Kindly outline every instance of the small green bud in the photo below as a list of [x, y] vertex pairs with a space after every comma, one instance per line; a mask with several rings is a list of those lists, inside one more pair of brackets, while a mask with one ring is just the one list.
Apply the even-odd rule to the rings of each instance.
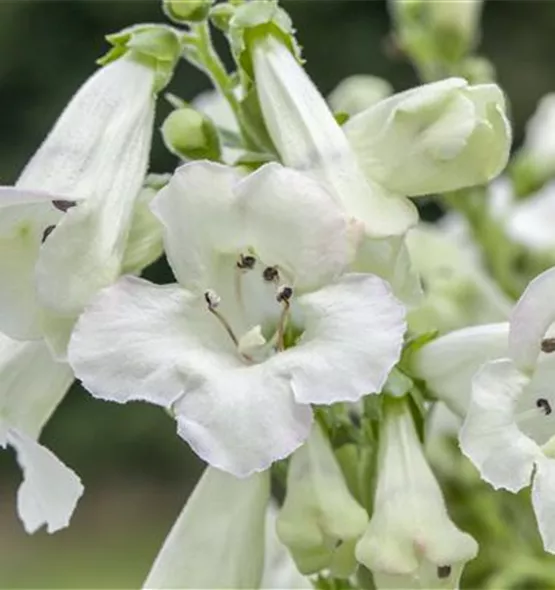
[[213, 25], [220, 30], [225, 33], [229, 30], [230, 22], [236, 10], [236, 8], [230, 4], [224, 3], [226, 4], [218, 4], [213, 7], [210, 11], [210, 20]]
[[164, 12], [169, 19], [179, 24], [191, 22], [200, 22], [207, 18], [214, 0], [163, 0], [162, 6]]
[[219, 137], [213, 122], [204, 115], [189, 107], [185, 107], [173, 111], [164, 122], [161, 129], [164, 142], [167, 148], [173, 153], [181, 158], [195, 160], [199, 159], [220, 160], [221, 151]]

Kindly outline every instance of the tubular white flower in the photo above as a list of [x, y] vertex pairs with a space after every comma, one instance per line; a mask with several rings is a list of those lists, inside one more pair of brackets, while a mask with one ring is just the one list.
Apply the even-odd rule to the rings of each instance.
[[264, 534], [266, 510], [270, 495], [269, 472], [260, 473], [242, 480], [208, 466], [203, 475], [172, 528], [149, 573], [143, 587], [150, 590], [189, 589], [212, 589], [217, 588], [244, 589], [259, 588], [262, 577], [264, 561]]
[[0, 448], [9, 445], [15, 449], [18, 461], [23, 471], [24, 480], [18, 491], [18, 512], [26, 531], [32, 533], [45, 524], [49, 534], [67, 526], [76, 504], [83, 491], [79, 478], [47, 449], [37, 442], [42, 428], [74, 379], [69, 366], [53, 360], [45, 344], [40, 342], [23, 343], [14, 341], [0, 333]]
[[120, 272], [135, 200], [145, 176], [153, 126], [155, 70], [126, 56], [96, 71], [72, 98], [46, 139], [23, 171], [14, 187], [0, 187], [0, 205], [3, 209], [0, 227], [0, 270], [4, 279], [0, 288], [0, 329], [17, 339], [37, 339], [43, 336], [43, 317], [60, 316], [61, 322], [77, 316], [96, 290], [114, 281]]
[[358, 504], [349, 491], [329, 443], [316, 423], [307, 442], [293, 454], [289, 467], [287, 482], [287, 491], [285, 501], [277, 519], [277, 532], [280, 539], [289, 550], [299, 569], [303, 574], [312, 574], [328, 568], [335, 577], [348, 577], [355, 569], [354, 545], [365, 531], [368, 520], [367, 512]]
[[374, 511], [366, 532], [355, 548], [357, 559], [372, 571], [378, 588], [456, 588], [465, 563], [477, 555], [478, 546], [472, 537], [460, 531], [449, 518], [440, 488], [427, 462], [406, 401], [387, 399], [386, 403], [385, 416], [380, 436], [378, 462], [378, 477], [374, 503]]
[[257, 92], [268, 131], [285, 164], [311, 173], [324, 180], [350, 213], [363, 221], [370, 237], [384, 237], [402, 233], [418, 220], [416, 209], [406, 197], [450, 190], [485, 182], [496, 176], [506, 164], [509, 154], [511, 131], [505, 113], [504, 97], [496, 85], [469, 86], [466, 81], [454, 78], [427, 85], [395, 95], [382, 101], [350, 119], [342, 130], [335, 120], [323, 98], [289, 50], [273, 36], [267, 36], [255, 42], [252, 52]]
[[[94, 396], [120, 402], [141, 399], [172, 408], [178, 421], [179, 431], [200, 456], [213, 465], [241, 477], [269, 466], [271, 462], [292, 453], [308, 436], [313, 413], [307, 404], [357, 400], [366, 393], [380, 391], [389, 371], [399, 358], [405, 326], [403, 309], [383, 281], [372, 275], [344, 274], [355, 254], [357, 231], [323, 187], [306, 176], [273, 163], [242, 179], [233, 168], [206, 162], [194, 162], [181, 167], [153, 203], [154, 212], [164, 224], [166, 253], [180, 285], [158, 286], [127, 277], [101, 293], [79, 319], [69, 347], [69, 360], [77, 375]], [[259, 325], [266, 344], [244, 356], [238, 349]]]
[[452, 333], [425, 346], [416, 354], [414, 365], [419, 375], [426, 380], [431, 390], [465, 418], [459, 437], [461, 449], [477, 467], [483, 479], [494, 487], [516, 492], [532, 482], [532, 499], [540, 533], [546, 550], [555, 553], [555, 523], [552, 518], [555, 463], [553, 456], [555, 394], [552, 387], [555, 371], [554, 343], [550, 326], [555, 318], [554, 294], [555, 290], [555, 269], [550, 269], [532, 281], [513, 310], [509, 328], [504, 324], [476, 327]]

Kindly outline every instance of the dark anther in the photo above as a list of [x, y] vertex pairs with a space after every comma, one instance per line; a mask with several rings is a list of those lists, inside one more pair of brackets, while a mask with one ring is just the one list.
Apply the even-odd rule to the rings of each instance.
[[218, 306], [220, 302], [220, 297], [213, 291], [209, 289], [204, 294], [204, 298], [208, 306], [208, 307], [211, 311], [215, 310]]
[[249, 270], [253, 269], [256, 263], [256, 259], [254, 256], [241, 254], [238, 261], [237, 262], [237, 267], [241, 269], [248, 270]]
[[293, 294], [293, 290], [292, 288], [287, 286], [282, 286], [279, 290], [276, 296], [277, 301], [280, 302], [288, 302], [291, 298]]
[[548, 400], [544, 398], [538, 398], [536, 401], [536, 406], [540, 409], [546, 414], [544, 415], [550, 415], [552, 411], [552, 409], [550, 404]]
[[42, 243], [46, 242], [45, 241], [55, 228], [57, 226], [53, 225], [47, 226], [43, 233], [42, 238]]
[[555, 352], [555, 338], [546, 338], [541, 341], [541, 348], [542, 352], [546, 353], [550, 353]]
[[451, 573], [451, 566], [447, 565], [443, 565], [445, 566], [438, 566], [437, 569], [437, 574], [438, 578], [443, 579], [448, 578]]
[[63, 212], [65, 212], [76, 205], [76, 201], [62, 200], [53, 200], [52, 203], [55, 208]]
[[274, 266], [270, 267], [266, 267], [263, 272], [263, 279], [268, 282], [272, 282], [277, 280], [279, 276], [279, 274], [278, 269]]

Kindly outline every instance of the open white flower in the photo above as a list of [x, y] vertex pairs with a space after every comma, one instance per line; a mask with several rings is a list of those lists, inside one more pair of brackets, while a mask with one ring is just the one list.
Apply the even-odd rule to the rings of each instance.
[[239, 479], [208, 466], [170, 532], [148, 575], [143, 587], [150, 590], [189, 589], [212, 589], [219, 588], [248, 589], [259, 588], [263, 573], [264, 559], [264, 535], [266, 512], [270, 494], [269, 472], [255, 474], [246, 479]]
[[329, 404], [338, 401], [353, 401], [368, 393], [380, 391], [389, 371], [399, 358], [405, 326], [403, 309], [380, 278], [364, 274], [344, 274], [354, 255], [358, 230], [321, 185], [305, 175], [270, 163], [244, 179], [232, 168], [208, 162], [195, 162], [182, 166], [156, 198], [152, 207], [164, 226], [166, 253], [180, 285], [157, 286], [139, 279], [125, 278], [101, 292], [79, 319], [69, 347], [69, 360], [77, 375], [94, 396], [123, 403], [137, 398], [170, 408], [177, 418], [180, 435], [210, 464], [240, 476], [263, 469], [278, 459], [288, 455], [307, 438], [312, 420], [311, 403]]
[[384, 422], [381, 427], [378, 461], [378, 477], [374, 503], [374, 511], [366, 532], [355, 548], [357, 559], [372, 571], [377, 588], [456, 588], [465, 563], [477, 555], [478, 546], [472, 537], [460, 531], [449, 518], [440, 488], [426, 459], [416, 431], [411, 413], [406, 401], [386, 399]]
[[511, 320], [506, 357], [486, 363], [472, 380], [472, 397], [460, 435], [461, 448], [480, 471], [482, 477], [496, 488], [503, 488], [515, 492], [532, 483], [532, 500], [538, 523], [538, 527], [546, 549], [555, 554], [555, 504], [553, 500], [555, 489], [555, 426], [553, 381], [555, 377], [555, 341], [545, 335], [555, 319], [555, 269], [550, 269], [532, 281], [514, 309]]
[[16, 342], [0, 333], [0, 447], [10, 446], [15, 449], [18, 461], [23, 471], [24, 480], [18, 491], [18, 512], [26, 531], [30, 533], [45, 525], [50, 533], [66, 527], [76, 504], [83, 491], [79, 478], [47, 449], [38, 443], [37, 439], [44, 425], [65, 394], [73, 380], [73, 375], [68, 365], [53, 360], [45, 344], [41, 342]]
[[324, 181], [351, 214], [364, 222], [368, 235], [377, 238], [401, 234], [418, 221], [417, 209], [407, 197], [451, 190], [485, 182], [498, 175], [508, 161], [511, 133], [506, 116], [503, 94], [496, 84], [470, 86], [464, 79], [453, 78], [416, 88], [387, 98], [353, 117], [341, 128], [333, 116], [325, 101], [304, 70], [286, 46], [270, 34], [257, 39], [252, 50], [256, 88], [267, 128], [283, 162], [287, 165], [310, 173]]
[[329, 443], [319, 425], [315, 424], [307, 442], [293, 454], [288, 470], [286, 498], [277, 518], [277, 532], [280, 539], [289, 549], [300, 571], [305, 574], [316, 573], [324, 569], [329, 569], [333, 576], [346, 578], [353, 573], [356, 567], [354, 552], [355, 544], [365, 531], [368, 520], [368, 515], [351, 494]]

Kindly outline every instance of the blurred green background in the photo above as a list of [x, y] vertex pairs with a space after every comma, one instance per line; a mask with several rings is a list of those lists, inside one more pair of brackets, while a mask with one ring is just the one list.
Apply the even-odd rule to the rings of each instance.
[[[44, 532], [26, 536], [16, 517], [15, 495], [20, 476], [12, 452], [0, 452], [0, 588], [112, 588], [139, 587], [160, 545], [203, 467], [176, 435], [174, 422], [160, 410], [143, 404], [124, 406], [94, 401], [76, 385], [44, 430], [43, 441], [82, 477], [86, 490], [69, 529], [51, 536]], [[157, 0], [67, 0], [63, 1], [1, 0], [0, 11], [0, 182], [12, 183], [75, 90], [95, 68], [94, 62], [106, 49], [103, 35], [134, 23], [164, 21]], [[359, 0], [294, 0], [283, 3], [293, 17], [307, 61], [307, 69], [325, 94], [345, 76], [356, 73], [368, 73], [385, 77], [400, 91], [416, 83], [416, 77], [408, 63], [388, 55], [387, 35], [390, 27], [385, 1]], [[555, 2], [520, 0], [489, 0], [484, 7], [482, 53], [496, 64], [499, 81], [510, 98], [516, 143], [521, 139], [523, 127], [541, 95], [555, 89], [555, 70], [552, 59], [555, 42]], [[169, 89], [187, 100], [209, 86], [206, 77], [184, 63]], [[152, 172], [170, 172], [176, 161], [163, 149], [157, 135], [153, 153]], [[172, 279], [163, 260], [146, 271], [149, 277], [161, 283]], [[160, 100], [159, 122], [170, 108]], [[218, 36], [219, 46], [228, 58], [224, 41]]]

